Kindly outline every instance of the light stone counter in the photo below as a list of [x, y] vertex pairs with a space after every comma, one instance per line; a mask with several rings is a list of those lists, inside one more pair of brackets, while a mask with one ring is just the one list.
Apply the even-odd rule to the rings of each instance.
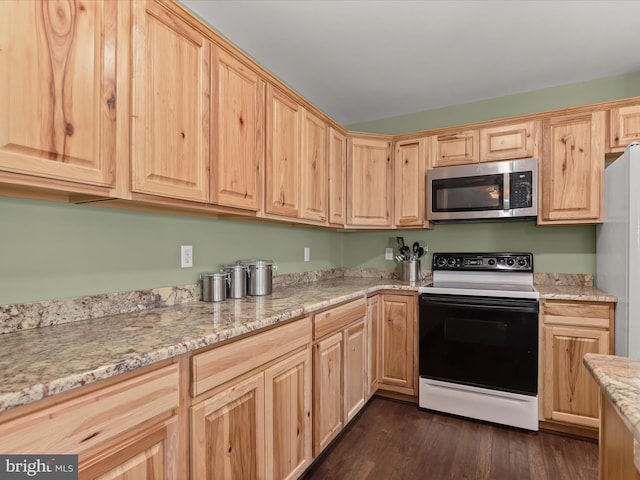
[[352, 299], [384, 289], [417, 291], [417, 287], [394, 279], [364, 278], [340, 278], [284, 287], [274, 287], [273, 294], [262, 297], [247, 297], [236, 300], [231, 299], [218, 303], [193, 302], [132, 313], [125, 313], [25, 330], [0, 335], [0, 412], [103, 379], [242, 335]]
[[[352, 299], [386, 289], [416, 291], [419, 286], [360, 270], [356, 276], [342, 276], [344, 272], [328, 272], [339, 277], [297, 284], [278, 285], [275, 279], [273, 293], [263, 297], [248, 297], [216, 303], [196, 302], [197, 288], [191, 286], [49, 301], [28, 304], [0, 306], [0, 331], [7, 332], [0, 335], [0, 412], [85, 385], [236, 337]], [[615, 301], [615, 297], [588, 286], [535, 285], [543, 298], [558, 298], [587, 301]], [[423, 281], [429, 280], [429, 271]]]

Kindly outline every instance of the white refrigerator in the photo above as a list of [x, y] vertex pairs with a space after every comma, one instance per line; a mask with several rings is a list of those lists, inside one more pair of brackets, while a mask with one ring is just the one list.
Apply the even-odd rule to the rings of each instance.
[[596, 284], [598, 288], [618, 297], [615, 313], [615, 355], [640, 358], [640, 142], [633, 142], [626, 149], [622, 155], [605, 168], [604, 211], [604, 223], [597, 226]]

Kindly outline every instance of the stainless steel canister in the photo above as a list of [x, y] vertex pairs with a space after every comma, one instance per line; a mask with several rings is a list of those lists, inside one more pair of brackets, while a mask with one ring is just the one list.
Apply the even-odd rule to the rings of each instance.
[[226, 299], [227, 285], [229, 282], [229, 273], [201, 273], [202, 287], [202, 300], [206, 302], [219, 302]]
[[246, 265], [236, 264], [224, 265], [224, 271], [230, 275], [230, 279], [227, 290], [227, 296], [230, 298], [243, 298], [246, 294], [248, 268]]
[[247, 294], [253, 296], [268, 295], [272, 293], [272, 282], [273, 270], [277, 268], [272, 260], [249, 260], [240, 262], [248, 267], [247, 288]]
[[413, 283], [421, 280], [421, 267], [420, 260], [410, 260], [401, 262], [401, 277], [402, 281], [411, 282]]

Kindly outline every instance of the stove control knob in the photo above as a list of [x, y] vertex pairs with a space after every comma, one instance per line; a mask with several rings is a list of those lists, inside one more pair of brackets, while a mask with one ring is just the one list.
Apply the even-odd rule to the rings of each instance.
[[437, 266], [442, 267], [444, 267], [446, 264], [447, 263], [446, 258], [442, 257], [438, 257], [437, 262]]
[[491, 266], [495, 266], [496, 262], [497, 261], [493, 258], [492, 258], [488, 260], [488, 265]]
[[526, 258], [522, 257], [520, 257], [519, 259], [518, 257], [517, 263], [519, 267], [524, 267], [527, 265], [527, 261]]
[[509, 258], [507, 261], [507, 265], [510, 266], [510, 267], [515, 265], [515, 260], [513, 258]]
[[447, 263], [449, 264], [447, 265], [451, 267], [455, 266], [456, 262], [455, 258], [454, 257], [449, 257]]

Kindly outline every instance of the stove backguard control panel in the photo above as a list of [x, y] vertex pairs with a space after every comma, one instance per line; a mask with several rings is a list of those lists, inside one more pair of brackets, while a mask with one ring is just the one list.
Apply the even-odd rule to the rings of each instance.
[[432, 270], [477, 271], [506, 271], [533, 272], [533, 253], [506, 253], [433, 253]]

